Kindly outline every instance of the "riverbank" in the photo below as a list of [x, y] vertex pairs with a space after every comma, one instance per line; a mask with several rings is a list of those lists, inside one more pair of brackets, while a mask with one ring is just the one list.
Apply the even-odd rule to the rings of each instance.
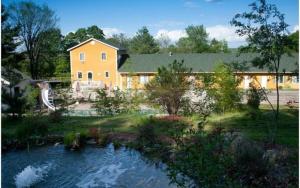
[[[35, 120], [47, 127], [48, 131], [47, 135], [61, 136], [62, 137], [70, 132], [79, 132], [87, 134], [89, 133], [89, 129], [94, 128], [101, 128], [101, 131], [119, 133], [131, 133], [136, 135], [138, 131], [138, 126], [142, 124], [150, 116], [139, 114], [122, 114], [117, 116], [97, 117], [61, 117], [60, 120], [52, 118], [46, 115], [44, 115]], [[205, 126], [205, 130], [209, 132], [216, 127], [221, 127], [228, 131], [242, 132], [247, 137], [256, 141], [266, 141], [272, 121], [270, 117], [271, 110], [266, 106], [262, 106], [260, 111], [253, 117], [251, 117], [251, 112], [244, 110], [222, 114], [213, 114], [208, 118], [208, 122]], [[292, 109], [282, 106], [281, 109], [279, 122], [276, 134], [276, 143], [291, 148], [297, 148], [299, 139], [298, 134], [298, 124], [299, 118], [298, 113], [299, 113], [298, 109]], [[2, 117], [2, 142], [6, 142], [8, 140], [17, 140], [17, 129], [23, 126], [25, 126], [32, 120], [26, 118], [14, 120], [4, 117]], [[164, 125], [162, 126], [155, 126], [155, 132], [159, 135], [166, 135], [166, 133], [172, 131], [172, 125]], [[196, 126], [199, 120], [199, 116], [195, 115], [190, 117], [182, 117], [183, 120], [187, 121]]]

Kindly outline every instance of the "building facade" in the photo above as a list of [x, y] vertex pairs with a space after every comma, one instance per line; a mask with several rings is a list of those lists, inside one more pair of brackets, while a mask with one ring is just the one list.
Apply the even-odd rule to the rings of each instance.
[[[221, 62], [227, 63], [232, 62], [242, 63], [252, 59], [258, 54], [242, 54], [239, 56], [233, 53], [207, 53], [197, 54], [193, 53], [189, 54], [150, 54], [128, 55], [125, 49], [102, 41], [91, 38], [69, 49], [70, 55], [71, 79], [73, 90], [80, 93], [85, 97], [91, 94], [91, 91], [97, 88], [106, 88], [110, 90], [118, 88], [122, 90], [131, 89], [143, 89], [145, 84], [155, 76], [158, 67], [162, 66], [166, 66], [175, 60], [184, 61], [185, 66], [192, 68], [195, 74], [200, 74], [211, 73], [216, 65]], [[255, 83], [267, 89], [275, 89], [275, 73], [267, 70], [259, 69], [252, 66], [247, 66], [244, 71], [236, 72], [236, 76], [242, 78], [239, 88], [248, 89], [250, 81]], [[299, 89], [298, 57], [298, 54], [293, 54], [293, 56], [283, 56], [281, 64], [279, 82], [280, 89]]]

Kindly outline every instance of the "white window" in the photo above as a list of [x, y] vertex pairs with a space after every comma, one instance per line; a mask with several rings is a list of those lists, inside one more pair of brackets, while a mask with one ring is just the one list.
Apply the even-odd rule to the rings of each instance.
[[105, 72], [105, 77], [108, 78], [109, 76], [109, 72]]
[[77, 77], [78, 79], [82, 79], [82, 72], [78, 72]]
[[84, 53], [80, 53], [80, 61], [85, 61], [85, 54]]
[[88, 79], [89, 81], [93, 79], [93, 75], [92, 72], [88, 72]]
[[103, 61], [107, 59], [106, 53], [102, 52], [101, 55], [101, 60], [103, 60]]
[[144, 75], [140, 75], [140, 82], [141, 84], [145, 84], [148, 83], [148, 76]]
[[292, 83], [299, 83], [299, 75], [295, 76], [292, 76]]

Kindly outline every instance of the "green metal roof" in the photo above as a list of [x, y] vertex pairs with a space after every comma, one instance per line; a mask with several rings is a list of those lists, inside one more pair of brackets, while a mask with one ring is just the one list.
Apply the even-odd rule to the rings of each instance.
[[[179, 61], [184, 60], [185, 66], [193, 69], [193, 72], [213, 72], [216, 65], [222, 62], [226, 63], [237, 62], [241, 63], [247, 60], [247, 65], [248, 69], [244, 72], [269, 72], [267, 68], [261, 69], [252, 66], [251, 60], [259, 55], [258, 54], [252, 53], [244, 53], [239, 56], [235, 53], [189, 53], [185, 54], [174, 54], [170, 56], [169, 54], [135, 54], [130, 55], [120, 67], [118, 71], [122, 73], [133, 72], [157, 72], [157, 69], [162, 66], [166, 66], [171, 63], [175, 60]], [[280, 67], [280, 72], [295, 72], [298, 68], [298, 58], [300, 54], [296, 53], [291, 56], [285, 55], [282, 57]]]

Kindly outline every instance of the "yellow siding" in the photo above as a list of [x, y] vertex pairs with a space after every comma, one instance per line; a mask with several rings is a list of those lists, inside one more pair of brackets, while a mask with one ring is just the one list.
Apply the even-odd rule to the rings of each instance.
[[[101, 81], [108, 86], [114, 86], [118, 84], [117, 62], [117, 50], [111, 47], [101, 43], [95, 41], [91, 41], [78, 47], [70, 51], [71, 63], [71, 80], [74, 81], [78, 80], [83, 81], [88, 81], [88, 72], [93, 72], [93, 77], [92, 81]], [[85, 53], [85, 59], [82, 63], [80, 60], [80, 53]], [[102, 52], [106, 53], [106, 57], [107, 59], [103, 61], [101, 58], [101, 54]], [[77, 73], [82, 71], [82, 79], [77, 79]], [[109, 78], [105, 77], [105, 71], [109, 72]]]
[[[246, 89], [245, 84], [245, 76], [249, 76], [249, 83], [253, 82], [255, 86], [259, 87], [263, 87], [263, 79], [266, 79], [265, 88], [268, 89], [275, 89], [275, 76], [268, 74], [239, 74], [238, 76], [237, 74], [237, 79], [241, 79], [241, 81], [238, 87], [242, 89]], [[299, 83], [293, 83], [292, 80], [292, 76], [290, 75], [284, 75], [284, 81], [283, 83], [279, 83], [279, 87], [282, 89], [299, 89]], [[148, 75], [149, 79], [149, 81], [155, 76], [154, 74], [150, 74], [144, 73], [146, 74], [131, 75], [132, 81], [132, 89], [144, 89], [144, 85], [139, 82], [139, 79], [140, 75]], [[126, 74], [122, 74], [121, 76], [123, 81], [122, 83], [122, 87], [123, 89], [127, 89], [127, 79], [128, 75]]]

